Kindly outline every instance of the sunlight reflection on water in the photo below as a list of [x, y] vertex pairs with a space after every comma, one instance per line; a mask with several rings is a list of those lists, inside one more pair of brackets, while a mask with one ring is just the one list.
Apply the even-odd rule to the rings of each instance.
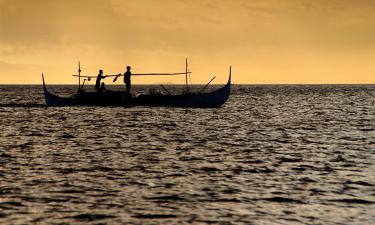
[[[222, 222], [262, 224], [267, 223], [370, 224], [374, 221], [375, 201], [374, 189], [375, 115], [375, 86], [283, 85], [235, 86], [229, 101], [221, 108], [215, 109], [154, 108], [150, 107], [69, 107], [53, 108], [43, 107], [43, 97], [40, 86], [0, 86], [0, 142], [0, 223], [49, 223], [64, 222], [68, 223], [87, 222], [120, 223], [127, 222], [142, 223], [211, 223]], [[50, 88], [59, 93], [73, 92], [75, 86], [56, 86]], [[140, 86], [137, 91], [147, 88]]]

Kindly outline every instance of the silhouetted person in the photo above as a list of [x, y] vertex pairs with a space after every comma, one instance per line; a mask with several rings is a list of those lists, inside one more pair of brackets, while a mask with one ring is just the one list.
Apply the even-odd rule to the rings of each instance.
[[[100, 84], [101, 86], [101, 79], [104, 79], [106, 76], [103, 75], [103, 70], [99, 70], [99, 74], [98, 74], [96, 79], [95, 90], [98, 92], [102, 92], [103, 90], [102, 91]], [[104, 83], [103, 82], [102, 87], [104, 87]]]
[[126, 69], [127, 70], [124, 75], [124, 82], [126, 86], [126, 94], [128, 95], [130, 94], [131, 86], [131, 67], [129, 66], [127, 66]]
[[102, 82], [100, 88], [100, 92], [104, 92], [105, 90], [105, 86], [104, 82]]

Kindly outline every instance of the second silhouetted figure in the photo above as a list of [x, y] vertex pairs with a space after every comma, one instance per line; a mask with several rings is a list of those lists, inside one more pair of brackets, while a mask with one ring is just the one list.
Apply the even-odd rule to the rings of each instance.
[[127, 70], [124, 75], [124, 82], [126, 86], [126, 94], [130, 94], [131, 84], [131, 67], [129, 66], [127, 66], [126, 69]]
[[101, 79], [103, 79], [107, 76], [103, 75], [103, 70], [99, 70], [99, 74], [97, 76], [96, 81], [95, 88], [97, 92], [103, 92], [104, 90], [104, 84], [103, 82], [101, 87]]

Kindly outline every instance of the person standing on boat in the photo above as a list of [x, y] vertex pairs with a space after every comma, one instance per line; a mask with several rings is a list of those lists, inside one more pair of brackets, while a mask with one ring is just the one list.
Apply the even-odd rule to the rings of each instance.
[[130, 94], [131, 84], [131, 67], [129, 66], [127, 66], [126, 69], [127, 70], [124, 75], [124, 82], [126, 86], [126, 94], [128, 95]]
[[[98, 92], [102, 92], [103, 90], [101, 86], [101, 80], [102, 78], [103, 80], [106, 76], [103, 75], [103, 70], [99, 70], [99, 74], [98, 74], [96, 79], [95, 90]], [[104, 84], [102, 84], [102, 85], [104, 88]]]

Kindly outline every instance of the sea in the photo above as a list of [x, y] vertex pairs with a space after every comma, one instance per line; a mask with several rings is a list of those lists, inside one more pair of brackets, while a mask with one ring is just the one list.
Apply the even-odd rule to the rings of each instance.
[[[0, 85], [0, 224], [325, 224], [375, 224], [375, 85], [233, 85], [230, 98], [222, 107], [211, 109], [154, 107], [45, 107], [42, 85]], [[49, 90], [60, 95], [74, 94], [78, 87], [67, 85], [50, 85]], [[134, 86], [133, 93], [144, 93], [160, 87], [156, 86]], [[166, 86], [175, 93], [183, 91], [183, 86]], [[199, 90], [200, 86], [192, 86], [192, 90]], [[213, 85], [211, 89], [220, 87]]]

